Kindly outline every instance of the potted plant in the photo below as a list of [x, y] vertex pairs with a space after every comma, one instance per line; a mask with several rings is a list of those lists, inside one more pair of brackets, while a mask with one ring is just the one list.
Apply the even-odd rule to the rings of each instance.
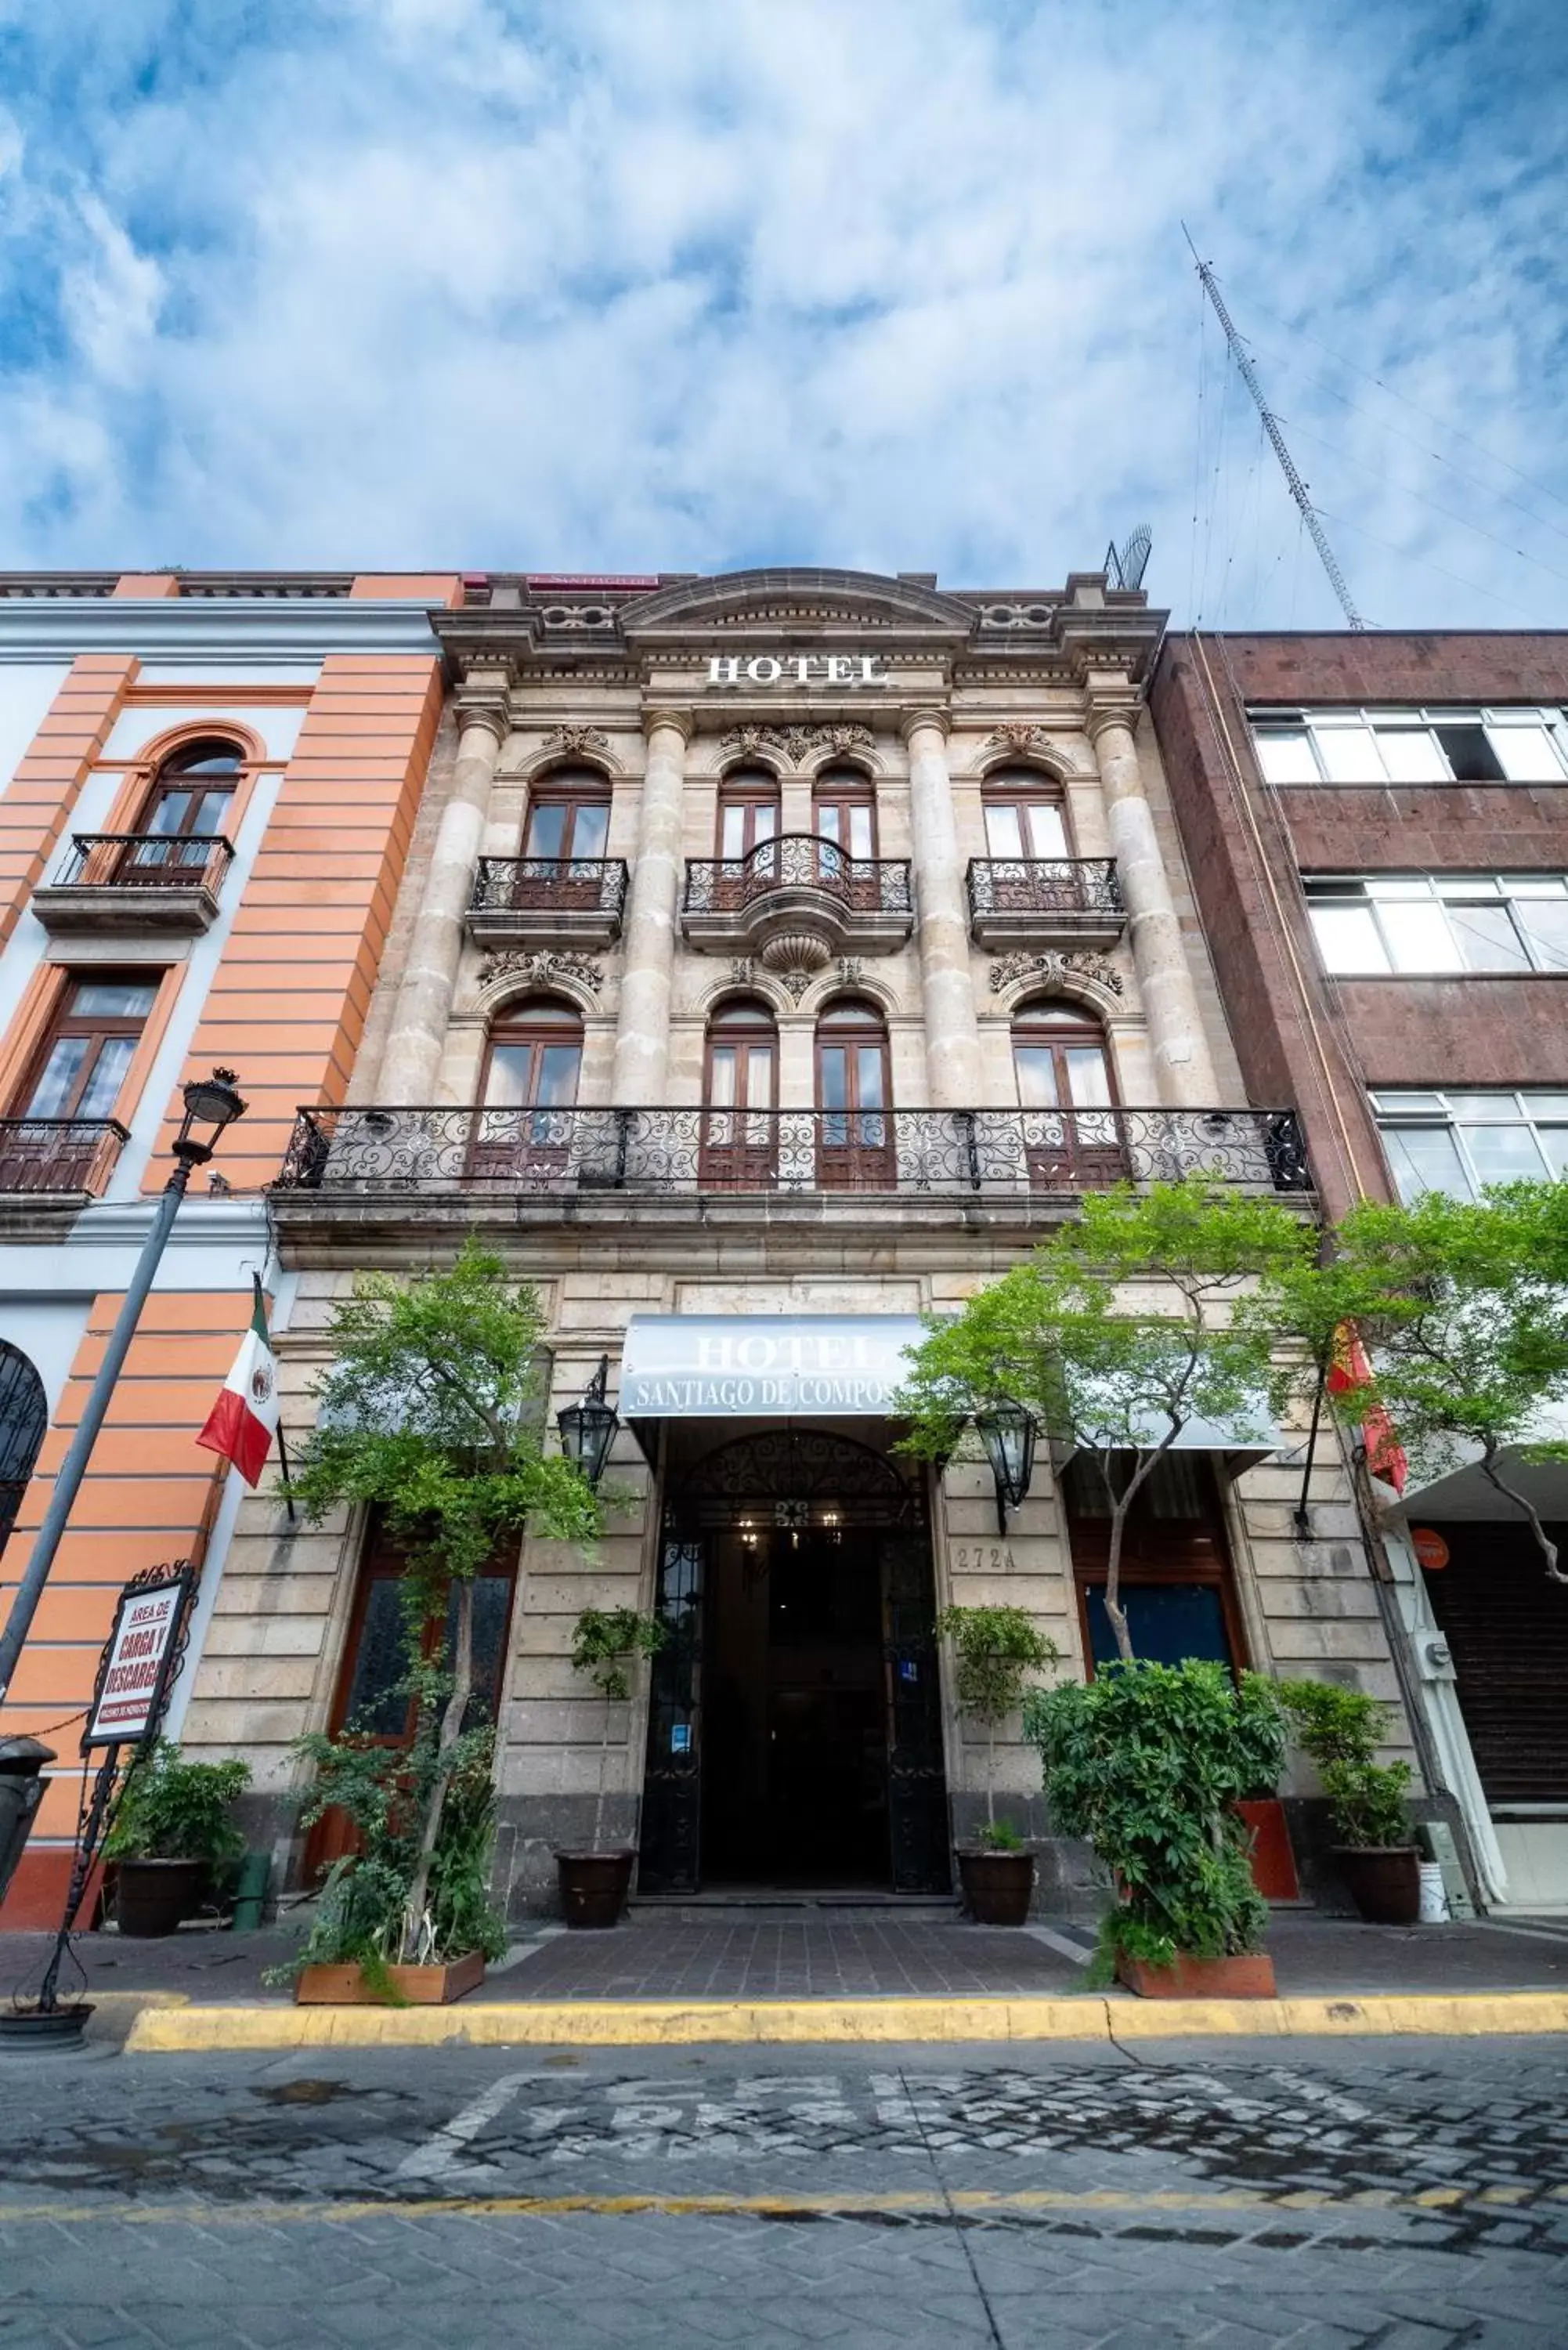
[[568, 1928], [598, 1929], [613, 1928], [625, 1909], [636, 1846], [602, 1846], [608, 1750], [615, 1704], [629, 1701], [639, 1660], [658, 1654], [668, 1635], [659, 1620], [626, 1607], [606, 1611], [590, 1607], [583, 1610], [574, 1628], [573, 1667], [587, 1678], [605, 1701], [592, 1847], [588, 1850], [562, 1848], [556, 1853], [563, 1912]]
[[[462, 1997], [483, 1980], [486, 1963], [503, 1953], [506, 1931], [489, 1895], [494, 1819], [493, 1732], [488, 1724], [463, 1734], [455, 1751], [442, 1755], [435, 1707], [421, 1709], [422, 1731], [408, 1752], [351, 1733], [303, 1740], [299, 1751], [317, 1766], [315, 1786], [300, 1824], [310, 1827], [329, 1807], [340, 1807], [353, 1825], [357, 1847], [336, 1861], [326, 1877], [309, 1934], [296, 1960], [270, 1973], [269, 1981], [293, 1981], [298, 2004], [443, 2004]], [[431, 1775], [451, 1764], [439, 1832], [427, 1871], [421, 1867], [421, 1828]]]
[[1015, 1606], [950, 1607], [940, 1616], [939, 1628], [953, 1644], [955, 1700], [963, 1717], [984, 1726], [986, 1733], [986, 1823], [974, 1845], [955, 1847], [965, 1907], [977, 1924], [1020, 1927], [1027, 1917], [1035, 1875], [1035, 1860], [1012, 1824], [996, 1818], [994, 1783], [995, 1743], [998, 1726], [1021, 1705], [1026, 1674], [1060, 1661], [1057, 1645], [1039, 1631], [1025, 1611]]
[[1277, 1690], [1299, 1743], [1317, 1767], [1336, 1841], [1333, 1850], [1363, 1921], [1406, 1926], [1416, 1924], [1419, 1912], [1419, 1853], [1410, 1836], [1407, 1798], [1411, 1770], [1404, 1761], [1380, 1766], [1374, 1757], [1387, 1715], [1382, 1700], [1341, 1684], [1303, 1679], [1281, 1682]]
[[1251, 1671], [1234, 1678], [1218, 1662], [1190, 1660], [1179, 1666], [1116, 1661], [1099, 1668], [1094, 1679], [1032, 1692], [1023, 1707], [1024, 1733], [1039, 1749], [1054, 1819], [1063, 1832], [1085, 1838], [1116, 1883], [1118, 1898], [1102, 1921], [1097, 1971], [1102, 1981], [1116, 1977], [1142, 1996], [1272, 1996], [1272, 1964], [1261, 1948], [1269, 1909], [1251, 1881], [1249, 1833], [1232, 1807], [1239, 1798], [1276, 1783], [1284, 1760], [1284, 1721], [1271, 1681]]
[[104, 1850], [105, 1858], [118, 1863], [116, 1908], [120, 1932], [148, 1939], [172, 1934], [207, 1897], [213, 1871], [238, 1859], [244, 1850], [244, 1838], [233, 1819], [233, 1806], [250, 1781], [250, 1767], [238, 1758], [218, 1762], [186, 1762], [173, 1743], [162, 1741], [131, 1766]]

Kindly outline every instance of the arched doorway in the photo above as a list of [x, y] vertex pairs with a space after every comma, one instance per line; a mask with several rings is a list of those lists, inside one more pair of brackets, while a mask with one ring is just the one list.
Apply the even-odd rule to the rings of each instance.
[[1013, 1059], [1031, 1182], [1044, 1188], [1098, 1189], [1119, 1181], [1130, 1172], [1106, 1035], [1092, 1014], [1076, 1006], [1049, 1000], [1038, 1000], [1019, 1008], [1012, 1024]]
[[710, 1021], [706, 1041], [700, 1176], [702, 1188], [738, 1190], [772, 1188], [777, 1162], [777, 1032], [772, 1011], [763, 1002], [740, 997], [721, 1004]]
[[47, 1404], [42, 1383], [30, 1359], [12, 1343], [0, 1339], [0, 1553], [15, 1524], [47, 1428]]
[[713, 1883], [946, 1891], [950, 1882], [932, 1565], [923, 1485], [918, 1472], [835, 1430], [781, 1421], [717, 1445], [673, 1480], [664, 1520], [657, 1607], [670, 1637], [652, 1669], [639, 1881], [645, 1890], [688, 1890]]
[[478, 1180], [538, 1182], [565, 1174], [569, 1164], [583, 1046], [582, 1020], [573, 1004], [557, 998], [538, 995], [511, 1005], [494, 1020], [487, 1038], [470, 1153], [470, 1173]]

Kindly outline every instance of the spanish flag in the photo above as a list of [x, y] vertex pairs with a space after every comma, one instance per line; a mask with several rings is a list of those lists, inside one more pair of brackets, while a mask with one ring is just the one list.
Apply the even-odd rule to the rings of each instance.
[[254, 1308], [252, 1321], [221, 1393], [195, 1441], [228, 1459], [253, 1490], [260, 1480], [277, 1425], [279, 1410], [275, 1358], [272, 1351], [260, 1276], [254, 1277]]

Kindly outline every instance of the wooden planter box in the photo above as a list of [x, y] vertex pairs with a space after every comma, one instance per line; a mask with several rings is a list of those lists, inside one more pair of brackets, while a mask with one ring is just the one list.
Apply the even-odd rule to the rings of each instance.
[[1272, 1960], [1265, 1953], [1206, 1960], [1179, 1953], [1173, 1966], [1158, 1967], [1123, 1956], [1117, 1962], [1117, 1979], [1137, 1995], [1147, 1998], [1202, 1998], [1260, 1999], [1275, 1997], [1276, 1986]]
[[[480, 1952], [470, 1952], [452, 1962], [426, 1966], [391, 1965], [386, 1970], [400, 1999], [408, 2004], [450, 2004], [479, 1986], [485, 1974], [485, 1960]], [[315, 2005], [351, 2005], [385, 2003], [379, 1993], [368, 1983], [358, 1964], [306, 1966], [296, 1980], [296, 2003]]]

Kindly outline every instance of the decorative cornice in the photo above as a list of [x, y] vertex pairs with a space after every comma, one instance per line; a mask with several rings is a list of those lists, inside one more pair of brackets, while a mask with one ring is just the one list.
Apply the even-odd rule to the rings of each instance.
[[526, 985], [547, 986], [565, 978], [574, 979], [585, 989], [595, 994], [603, 987], [603, 966], [589, 957], [567, 951], [543, 950], [533, 952], [514, 951], [489, 954], [480, 965], [477, 983], [482, 992], [503, 981], [515, 981]]
[[607, 734], [600, 728], [586, 724], [562, 724], [551, 730], [545, 739], [544, 749], [548, 755], [556, 758], [607, 757], [610, 746]]
[[772, 754], [796, 769], [805, 767], [813, 757], [821, 754], [841, 756], [874, 753], [874, 738], [868, 727], [855, 723], [831, 723], [774, 724], [743, 723], [732, 728], [720, 739], [720, 750], [734, 757], [752, 757]]
[[69, 661], [80, 653], [124, 653], [147, 660], [195, 664], [303, 662], [336, 653], [438, 655], [440, 649], [426, 607], [409, 601], [327, 598], [226, 599], [173, 597], [163, 598], [0, 598], [0, 662], [41, 660]]
[[1099, 958], [1078, 951], [1044, 952], [1033, 955], [1019, 951], [992, 962], [989, 976], [990, 991], [998, 995], [1021, 981], [1034, 980], [1048, 984], [1075, 980], [1101, 987], [1118, 996], [1124, 993], [1124, 977], [1113, 965]]

